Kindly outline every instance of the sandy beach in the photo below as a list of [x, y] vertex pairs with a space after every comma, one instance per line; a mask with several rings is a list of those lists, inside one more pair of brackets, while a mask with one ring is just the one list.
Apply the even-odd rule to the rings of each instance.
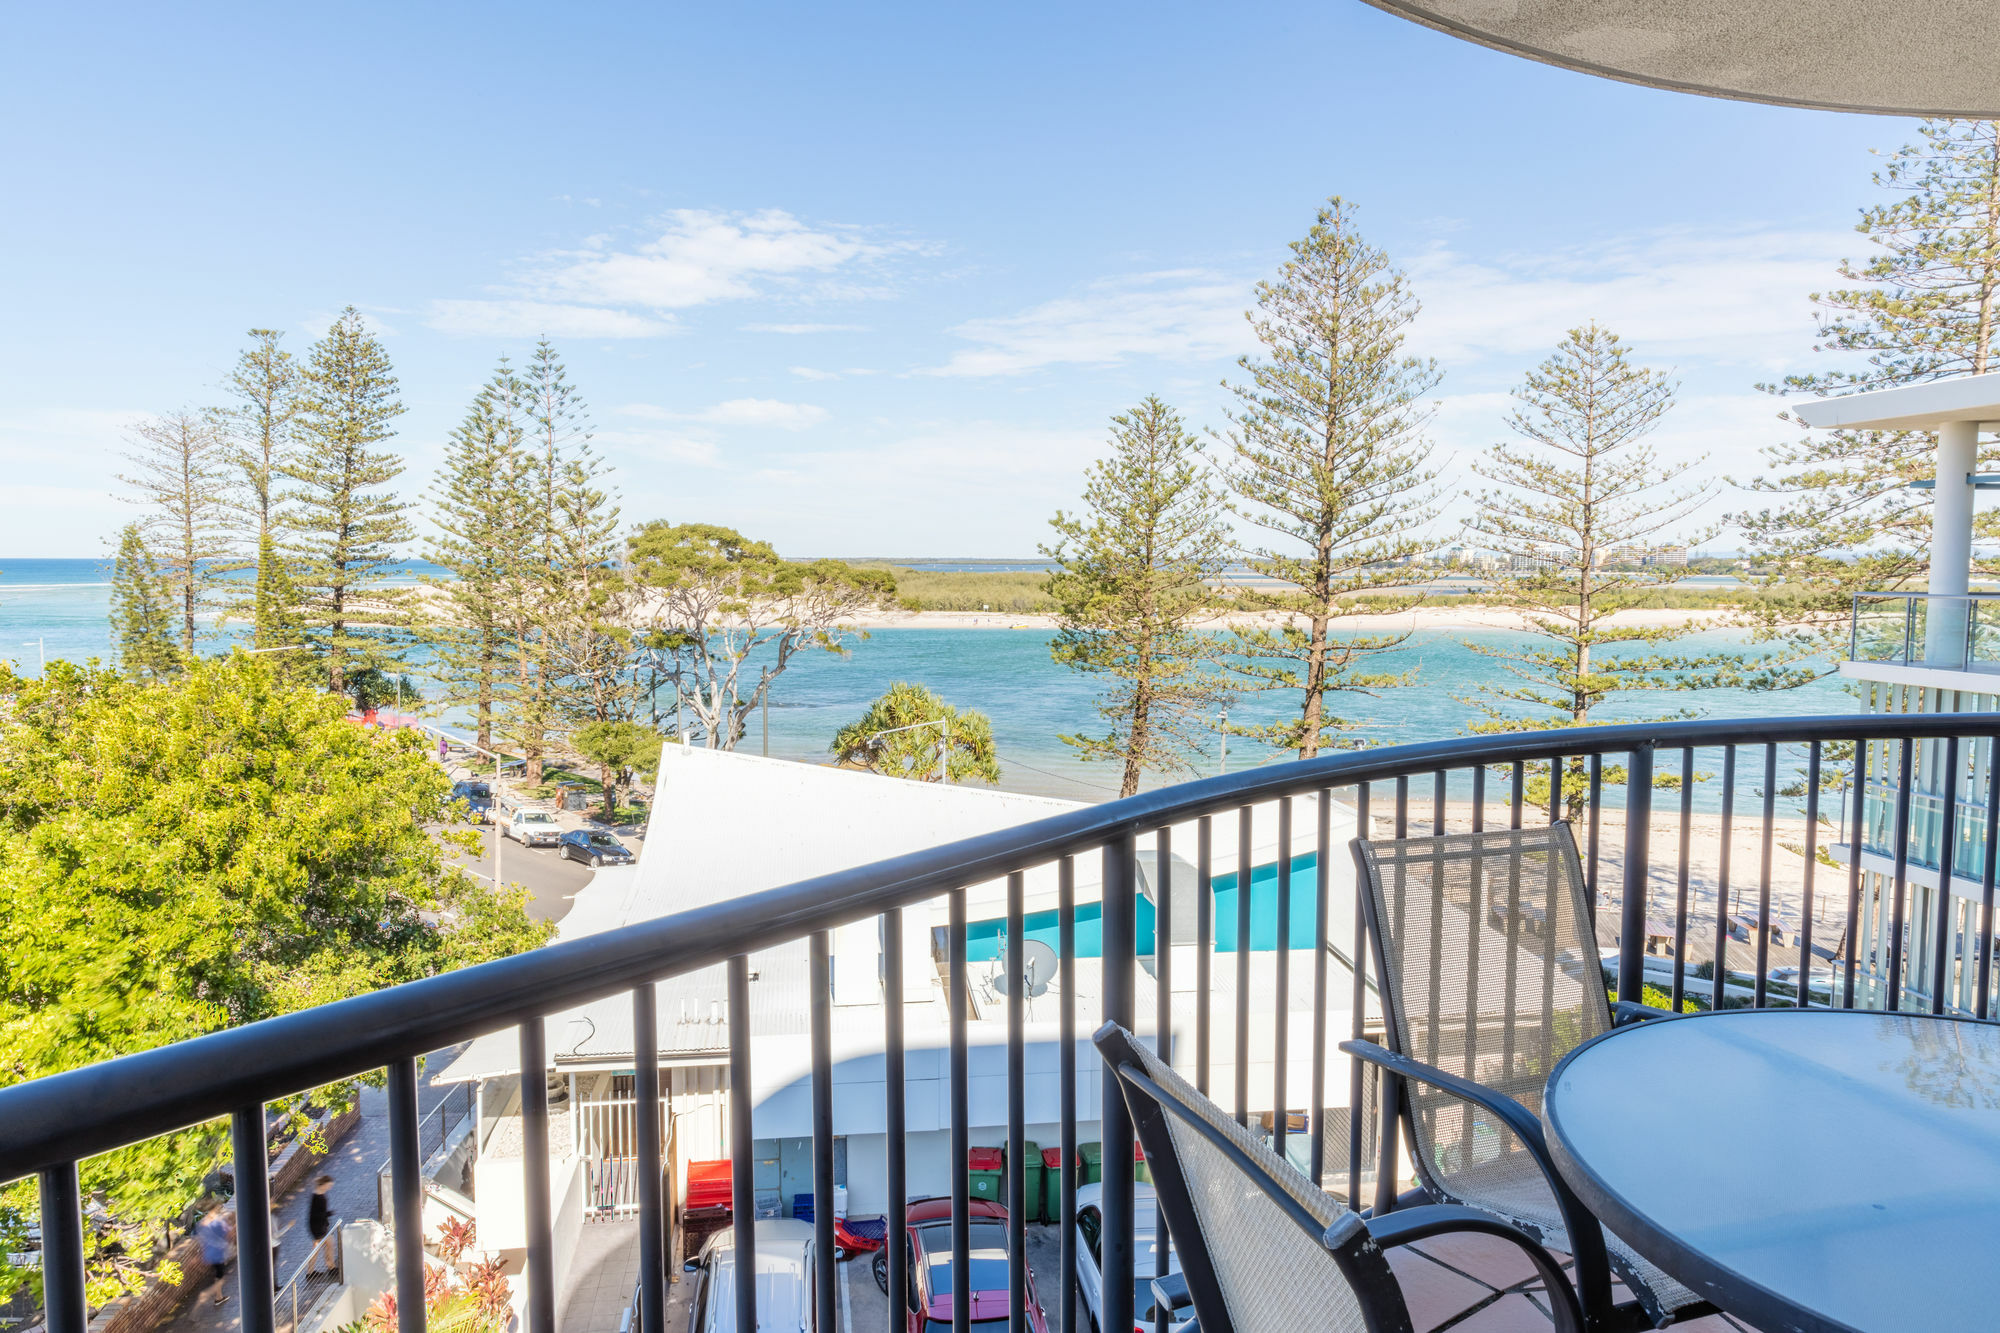
[[[1335, 633], [1384, 633], [1423, 629], [1520, 629], [1522, 623], [1518, 614], [1508, 609], [1480, 606], [1424, 605], [1393, 614], [1356, 614], [1340, 618], [1335, 624]], [[884, 611], [857, 616], [852, 623], [862, 629], [932, 628], [939, 629], [1018, 629], [1055, 630], [1057, 621], [1049, 614], [946, 611]], [[1723, 608], [1635, 609], [1614, 614], [1608, 624], [1633, 627], [1727, 626], [1739, 613]], [[1304, 619], [1275, 612], [1218, 615], [1197, 622], [1202, 628], [1219, 629], [1274, 627], [1289, 619], [1303, 627]]]

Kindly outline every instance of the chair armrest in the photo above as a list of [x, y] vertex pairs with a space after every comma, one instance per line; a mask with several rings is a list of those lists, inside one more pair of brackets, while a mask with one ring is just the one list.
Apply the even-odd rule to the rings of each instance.
[[1518, 1229], [1481, 1210], [1451, 1205], [1426, 1205], [1400, 1210], [1367, 1221], [1369, 1236], [1384, 1249], [1454, 1232], [1472, 1232], [1506, 1240], [1521, 1249], [1539, 1273], [1553, 1305], [1556, 1333], [1579, 1333], [1583, 1326], [1581, 1310], [1570, 1278], [1544, 1248]]
[[1339, 1043], [1340, 1050], [1396, 1074], [1433, 1087], [1479, 1106], [1499, 1118], [1524, 1141], [1546, 1173], [1553, 1175], [1553, 1162], [1548, 1155], [1541, 1124], [1536, 1117], [1512, 1097], [1365, 1040], [1353, 1039]]
[[[1338, 1049], [1401, 1077], [1424, 1083], [1489, 1111], [1518, 1136], [1551, 1188], [1568, 1232], [1580, 1282], [1583, 1286], [1583, 1303], [1600, 1310], [1610, 1310], [1610, 1271], [1600, 1223], [1561, 1177], [1547, 1148], [1545, 1135], [1539, 1119], [1511, 1097], [1417, 1060], [1392, 1052], [1376, 1043], [1358, 1039], [1340, 1042]], [[1368, 1223], [1372, 1235], [1377, 1221], [1371, 1218]], [[1381, 1220], [1395, 1217], [1400, 1210], [1393, 1210]]]
[[1671, 1011], [1627, 1001], [1615, 1001], [1612, 1006], [1612, 1023], [1615, 1028], [1635, 1022], [1649, 1021], [1681, 1017]]
[[1150, 1285], [1154, 1303], [1153, 1311], [1140, 1314], [1140, 1318], [1149, 1318], [1163, 1309], [1167, 1316], [1192, 1305], [1192, 1297], [1184, 1277], [1181, 1273], [1175, 1272], [1162, 1277], [1156, 1277]]

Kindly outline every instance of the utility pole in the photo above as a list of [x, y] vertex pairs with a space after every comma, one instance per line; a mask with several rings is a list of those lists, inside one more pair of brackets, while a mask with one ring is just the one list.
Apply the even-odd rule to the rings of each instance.
[[46, 663], [46, 658], [44, 642], [43, 638], [39, 637], [34, 641], [25, 642], [20, 646], [35, 646], [38, 650], [38, 663], [40, 671], [45, 675]]
[[1226, 774], [1227, 768], [1227, 757], [1228, 715], [1227, 709], [1225, 707], [1221, 712], [1220, 725], [1220, 773]]
[[454, 741], [472, 751], [490, 757], [495, 765], [489, 808], [489, 819], [493, 828], [493, 854], [495, 866], [492, 882], [496, 890], [502, 883], [502, 850], [500, 788], [503, 759], [498, 752], [486, 749], [473, 742], [451, 736], [441, 728], [418, 723], [418, 727], [448, 741]]
[[762, 735], [762, 751], [763, 757], [769, 757], [769, 703], [768, 684], [763, 689], [761, 697]]

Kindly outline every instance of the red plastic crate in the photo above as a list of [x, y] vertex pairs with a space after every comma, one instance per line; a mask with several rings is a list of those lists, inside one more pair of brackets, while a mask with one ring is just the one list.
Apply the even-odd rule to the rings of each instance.
[[726, 1159], [710, 1161], [693, 1161], [688, 1164], [688, 1174], [686, 1207], [690, 1209], [709, 1207], [730, 1207], [733, 1201], [732, 1184], [732, 1163]]

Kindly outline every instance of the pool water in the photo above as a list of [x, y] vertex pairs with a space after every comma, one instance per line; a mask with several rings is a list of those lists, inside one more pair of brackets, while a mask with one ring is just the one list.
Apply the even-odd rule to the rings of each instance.
[[[1290, 902], [1289, 949], [1310, 950], [1316, 945], [1317, 855], [1309, 853], [1293, 858], [1288, 890]], [[1249, 951], [1270, 953], [1276, 949], [1279, 866], [1275, 863], [1252, 868], [1249, 896], [1251, 921]], [[1237, 952], [1237, 875], [1233, 872], [1212, 877], [1213, 925], [1217, 953]], [[968, 923], [968, 961], [999, 961], [1005, 933], [1004, 917]], [[1102, 957], [1101, 903], [1091, 902], [1077, 904], [1075, 930], [1077, 957]], [[1050, 910], [1024, 915], [1025, 936], [1059, 950], [1059, 912]], [[1136, 939], [1140, 957], [1154, 954], [1155, 914], [1153, 903], [1142, 894], [1137, 903]], [[1193, 892], [1193, 886], [1177, 887], [1176, 892]]]

